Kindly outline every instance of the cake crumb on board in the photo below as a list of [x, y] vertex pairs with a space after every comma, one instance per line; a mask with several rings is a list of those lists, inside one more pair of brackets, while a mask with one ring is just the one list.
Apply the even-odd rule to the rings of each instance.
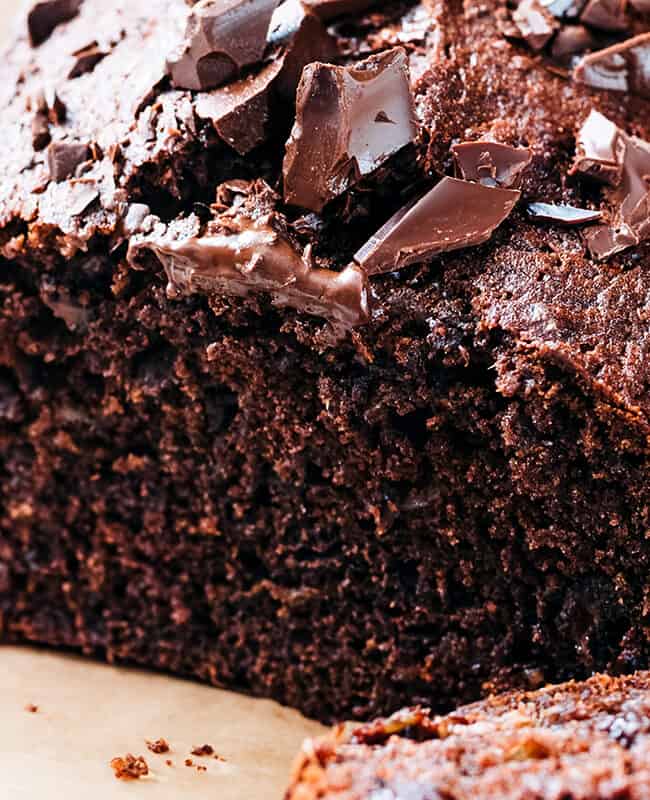
[[115, 777], [120, 780], [136, 780], [149, 774], [149, 769], [145, 760], [142, 756], [136, 757], [131, 754], [121, 757], [116, 757], [111, 760], [110, 765], [114, 771]]

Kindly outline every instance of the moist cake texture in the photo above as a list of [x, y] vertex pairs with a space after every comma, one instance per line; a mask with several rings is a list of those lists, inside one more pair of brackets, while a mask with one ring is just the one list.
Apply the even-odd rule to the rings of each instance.
[[531, 687], [604, 669], [624, 673], [647, 666], [650, 589], [650, 325], [648, 8], [639, 0], [615, 15], [610, 3], [573, 4], [574, 12], [536, 3], [384, 2], [257, 3], [169, 0], [60, 0], [30, 4], [2, 58], [0, 164], [0, 629], [1, 640], [64, 646], [117, 662], [138, 663], [275, 698], [323, 720], [389, 713], [408, 703], [447, 708], [498, 688]]
[[573, 682], [529, 693], [514, 692], [465, 707], [440, 718], [423, 709], [409, 709], [346, 733], [341, 727], [324, 740], [306, 742], [296, 766], [293, 783], [286, 795], [287, 800], [392, 800], [397, 797], [418, 800], [441, 797], [457, 800], [464, 798], [585, 798], [647, 798], [650, 791], [649, 742], [650, 682], [647, 672], [621, 678], [598, 675], [583, 683]]

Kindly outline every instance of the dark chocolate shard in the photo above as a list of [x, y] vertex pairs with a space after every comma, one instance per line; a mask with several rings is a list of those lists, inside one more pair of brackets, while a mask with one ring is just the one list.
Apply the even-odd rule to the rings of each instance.
[[592, 255], [598, 259], [603, 259], [650, 239], [650, 143], [636, 137], [628, 136], [621, 130], [621, 137], [626, 145], [622, 168], [622, 177], [619, 185], [606, 192], [606, 199], [612, 211], [612, 219], [610, 224], [596, 226], [585, 234], [588, 247]]
[[285, 0], [274, 12], [269, 30], [268, 43], [269, 48], [278, 54], [274, 57], [283, 58], [283, 68], [277, 79], [275, 87], [280, 95], [293, 101], [304, 68], [307, 64], [317, 61], [329, 62], [337, 57], [338, 51], [336, 39], [330, 35], [321, 20], [306, 8], [300, 0]]
[[621, 179], [625, 149], [625, 143], [620, 130], [616, 125], [599, 112], [592, 110], [576, 135], [576, 154], [574, 162], [569, 172], [570, 175], [580, 174], [611, 185], [617, 185]]
[[100, 48], [99, 43], [95, 41], [71, 54], [75, 57], [75, 62], [68, 75], [68, 79], [73, 79], [90, 72], [94, 69], [96, 65], [108, 55], [108, 51]]
[[452, 151], [459, 174], [464, 180], [476, 181], [487, 186], [507, 188], [517, 188], [520, 183], [522, 174], [531, 162], [532, 156], [530, 149], [526, 148], [517, 148], [509, 145], [488, 141], [463, 142], [452, 146]]
[[576, 80], [594, 88], [633, 93], [650, 99], [650, 32], [627, 39], [623, 42], [585, 56], [576, 66], [573, 73]]
[[51, 143], [48, 148], [47, 155], [49, 169], [51, 179], [57, 182], [60, 182], [73, 176], [78, 166], [91, 158], [91, 150], [87, 143], [61, 141]]
[[137, 237], [131, 244], [129, 258], [136, 263], [143, 249], [152, 251], [163, 265], [169, 281], [168, 292], [171, 298], [194, 293], [221, 294], [244, 297], [254, 292], [268, 292], [276, 306], [289, 306], [306, 313], [325, 317], [337, 326], [349, 329], [369, 320], [369, 288], [366, 273], [354, 263], [340, 272], [314, 267], [310, 248], [301, 249], [290, 237], [272, 209], [257, 201], [256, 192], [272, 194], [268, 187], [254, 184], [248, 188], [241, 181], [234, 191], [251, 192], [240, 197], [239, 202], [204, 227], [195, 216], [168, 227], [160, 226], [149, 236]]
[[318, 212], [331, 200], [343, 193], [364, 176], [369, 175], [394, 154], [413, 141], [418, 133], [410, 85], [407, 57], [403, 48], [396, 48], [349, 67], [341, 67], [320, 63], [313, 63], [305, 68], [297, 93], [295, 125], [286, 146], [284, 165], [284, 194], [287, 203]]
[[32, 146], [35, 151], [41, 151], [47, 147], [51, 140], [49, 116], [48, 117], [47, 107], [41, 107], [37, 106], [35, 110], [31, 125]]
[[167, 64], [173, 85], [177, 88], [201, 91], [216, 88], [235, 78], [243, 67], [260, 62], [264, 54], [271, 18], [280, 0], [199, 0], [190, 11], [184, 40], [178, 51], [169, 57]]
[[512, 20], [518, 30], [520, 35], [533, 50], [538, 51], [543, 49], [560, 26], [556, 18], [539, 0], [522, 0], [512, 14]]
[[564, 204], [551, 204], [540, 202], [532, 203], [527, 206], [527, 211], [532, 218], [549, 221], [569, 226], [574, 226], [581, 225], [597, 221], [602, 218], [602, 212], [596, 210], [584, 209]]
[[83, 0], [44, 0], [43, 2], [33, 2], [27, 16], [28, 30], [31, 44], [35, 47], [47, 40], [57, 26], [72, 19], [77, 15]]
[[222, 140], [243, 156], [266, 139], [269, 116], [269, 94], [274, 81], [280, 74], [284, 64], [280, 58], [268, 64], [259, 72], [212, 91], [200, 94], [196, 99], [195, 110], [198, 117], [210, 120]]
[[589, 0], [586, 5], [580, 16], [581, 21], [586, 24], [599, 29], [610, 32], [626, 31], [629, 26], [629, 20], [627, 14], [627, 0]]
[[494, 231], [510, 214], [520, 197], [518, 190], [487, 187], [481, 184], [445, 177], [430, 191], [420, 199], [403, 207], [355, 254], [355, 260], [369, 275], [394, 271], [413, 263], [426, 260], [441, 253], [478, 245], [488, 240]]
[[305, 5], [323, 20], [328, 20], [339, 16], [356, 14], [369, 8], [376, 0], [304, 0]]

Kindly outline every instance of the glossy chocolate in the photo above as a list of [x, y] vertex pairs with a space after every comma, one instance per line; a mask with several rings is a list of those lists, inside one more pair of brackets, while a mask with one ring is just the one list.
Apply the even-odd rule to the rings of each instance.
[[602, 218], [602, 212], [596, 210], [584, 209], [564, 204], [550, 204], [542, 202], [531, 203], [527, 207], [527, 211], [530, 216], [536, 219], [548, 221], [569, 226], [574, 226], [581, 225], [597, 221]]
[[571, 175], [580, 174], [611, 185], [616, 185], [620, 183], [625, 146], [621, 133], [616, 125], [599, 112], [592, 110], [576, 135], [576, 157], [570, 171]]
[[521, 36], [533, 50], [539, 51], [543, 49], [560, 25], [553, 14], [538, 0], [522, 0], [512, 14], [512, 20]]
[[452, 150], [459, 175], [466, 180], [475, 181], [487, 186], [507, 188], [518, 187], [523, 173], [530, 163], [532, 156], [530, 149], [526, 148], [519, 148], [495, 142], [478, 140], [471, 142], [463, 142], [452, 146]]
[[627, 39], [623, 42], [585, 56], [574, 69], [574, 78], [578, 81], [594, 88], [633, 93], [650, 99], [650, 32]]

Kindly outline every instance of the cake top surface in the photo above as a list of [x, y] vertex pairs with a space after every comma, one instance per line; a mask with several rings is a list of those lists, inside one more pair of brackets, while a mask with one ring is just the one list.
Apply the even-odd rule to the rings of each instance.
[[[45, 269], [107, 246], [116, 262], [127, 259], [167, 277], [173, 300], [194, 292], [226, 296], [224, 317], [260, 314], [260, 297], [273, 300], [288, 327], [314, 336], [330, 322], [349, 331], [359, 353], [380, 352], [405, 325], [435, 339], [444, 330], [449, 362], [466, 363], [467, 342], [496, 336], [560, 366], [646, 428], [650, 411], [650, 258], [648, 208], [650, 14], [643, 0], [623, 6], [597, 1], [576, 4], [488, 1], [482, 4], [435, 1], [267, 3], [166, 0], [52, 0], [27, 4], [2, 65], [3, 136], [0, 142], [0, 244], [4, 258], [39, 258]], [[507, 363], [496, 365], [502, 392], [510, 391]]]
[[421, 709], [405, 710], [390, 718], [348, 731], [341, 727], [325, 739], [306, 742], [296, 766], [289, 800], [309, 800], [316, 797], [373, 800], [448, 798], [579, 798], [647, 797], [650, 791], [650, 676], [646, 672], [622, 678], [596, 676], [583, 683], [569, 683], [528, 693], [515, 692], [483, 701], [438, 718]]

